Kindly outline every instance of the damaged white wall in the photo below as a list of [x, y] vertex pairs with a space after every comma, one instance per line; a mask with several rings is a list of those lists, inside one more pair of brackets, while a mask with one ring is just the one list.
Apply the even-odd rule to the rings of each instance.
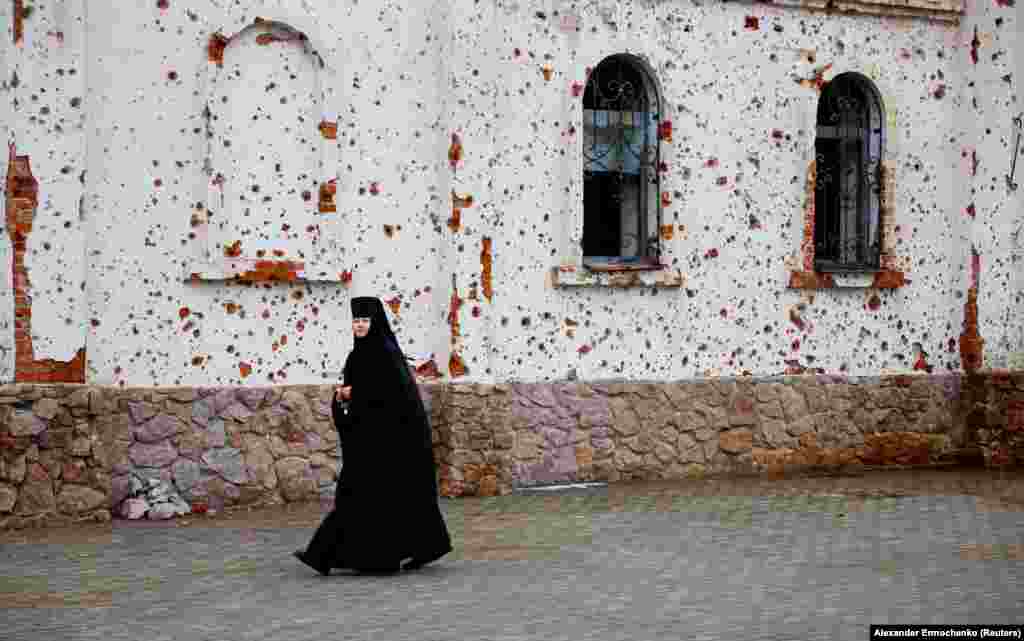
[[[959, 26], [870, 16], [829, 16], [777, 5], [663, 0], [606, 1], [248, 2], [149, 0], [118, 4], [41, 1], [0, 3], [1, 128], [38, 181], [38, 205], [26, 252], [34, 358], [67, 361], [85, 347], [88, 382], [133, 385], [255, 385], [333, 381], [351, 344], [347, 301], [352, 294], [377, 294], [394, 304], [396, 331], [408, 353], [433, 360], [447, 379], [452, 351], [469, 372], [458, 380], [486, 381], [619, 378], [665, 380], [717, 375], [777, 375], [793, 365], [856, 376], [912, 369], [921, 348], [935, 371], [960, 368], [957, 350], [973, 245], [980, 258], [979, 324], [988, 366], [1002, 366], [1021, 345], [1012, 234], [1020, 225], [1019, 194], [1007, 191], [1012, 117], [1018, 114], [1019, 7], [969, 1]], [[605, 55], [636, 53], [656, 72], [674, 140], [662, 143], [664, 222], [675, 226], [662, 255], [685, 279], [681, 288], [552, 287], [551, 269], [577, 262], [582, 215], [581, 158], [582, 105], [577, 86]], [[823, 79], [857, 70], [876, 82], [887, 111], [885, 159], [896, 169], [896, 254], [910, 282], [900, 289], [787, 289], [791, 268], [801, 260], [807, 171], [814, 154], [817, 73]], [[237, 240], [239, 257], [306, 260], [306, 280], [241, 286], [212, 278], [225, 261], [223, 246]], [[13, 251], [6, 233], [0, 241], [0, 381], [15, 377]], [[225, 49], [223, 68], [210, 62], [209, 37], [248, 30]], [[336, 211], [321, 213], [318, 184], [334, 179]], [[289, 26], [308, 40], [289, 40], [289, 29], [251, 29], [255, 17]], [[485, 238], [490, 239], [492, 297], [485, 296]], [[15, 6], [32, 7], [14, 44]], [[319, 124], [337, 118], [337, 139], [324, 139]], [[453, 195], [461, 213], [453, 232]], [[212, 280], [188, 281], [195, 271]]]

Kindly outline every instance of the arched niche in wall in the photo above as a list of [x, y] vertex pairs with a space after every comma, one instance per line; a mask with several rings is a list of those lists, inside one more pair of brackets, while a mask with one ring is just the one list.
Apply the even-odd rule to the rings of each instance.
[[206, 125], [204, 168], [206, 198], [192, 214], [193, 263], [186, 277], [195, 280], [303, 281], [313, 280], [342, 281], [336, 248], [322, 242], [322, 228], [336, 212], [337, 156], [337, 118], [332, 99], [335, 75], [305, 33], [283, 22], [259, 19], [229, 38], [215, 32], [209, 39], [203, 113]]

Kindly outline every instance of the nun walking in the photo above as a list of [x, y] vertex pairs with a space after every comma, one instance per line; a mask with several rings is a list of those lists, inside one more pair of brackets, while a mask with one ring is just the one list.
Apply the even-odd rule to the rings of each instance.
[[293, 553], [303, 563], [325, 576], [335, 567], [371, 573], [388, 573], [419, 568], [444, 556], [453, 549], [439, 506], [429, 420], [415, 381], [391, 329], [381, 301], [374, 297], [355, 297], [351, 301], [354, 347], [344, 364], [343, 385], [336, 388], [332, 403], [332, 414], [341, 441], [343, 464], [337, 483], [334, 509], [326, 516], [306, 549]]

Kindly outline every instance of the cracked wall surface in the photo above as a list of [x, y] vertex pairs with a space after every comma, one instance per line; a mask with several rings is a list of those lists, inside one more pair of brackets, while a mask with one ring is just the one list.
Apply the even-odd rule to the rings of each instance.
[[[825, 13], [812, 3], [721, 3], [686, 0], [343, 2], [292, 0], [232, 4], [203, 1], [137, 2], [113, 9], [69, 0], [36, 4], [27, 16], [18, 3], [0, 3], [0, 21], [8, 34], [0, 48], [0, 131], [30, 163], [39, 198], [22, 260], [30, 292], [33, 358], [67, 363], [83, 352], [87, 382], [130, 385], [314, 383], [336, 379], [350, 346], [348, 299], [372, 293], [387, 301], [397, 334], [423, 376], [472, 381], [675, 379], [811, 371], [855, 376], [917, 369], [958, 370], [968, 290], [974, 291], [985, 367], [1004, 367], [1024, 351], [1020, 322], [1019, 194], [1006, 188], [1017, 99], [1021, 7], [992, 2], [916, 2], [906, 6], [936, 19]], [[582, 265], [582, 90], [589, 70], [615, 52], [638, 55], [657, 77], [663, 104], [659, 127], [663, 271], [593, 276]], [[803, 247], [817, 98], [824, 83], [849, 70], [870, 77], [884, 100], [888, 271], [879, 276], [833, 278], [813, 272]], [[0, 380], [16, 380], [15, 245], [7, 235], [0, 242]], [[887, 12], [879, 3], [844, 3], [849, 11]]]

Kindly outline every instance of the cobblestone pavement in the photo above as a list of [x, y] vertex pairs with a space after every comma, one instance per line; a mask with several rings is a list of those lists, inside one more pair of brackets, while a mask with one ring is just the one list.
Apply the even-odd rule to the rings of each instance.
[[188, 519], [164, 525], [115, 522], [113, 527], [5, 534], [0, 540], [0, 637], [6, 641], [79, 639], [182, 640], [482, 640], [867, 639], [869, 623], [1023, 623], [1024, 611], [1024, 476], [962, 471], [871, 474], [855, 479], [641, 483], [556, 491], [532, 491], [499, 498], [441, 500], [457, 551], [436, 564], [396, 576], [361, 576], [337, 571], [325, 579], [296, 562], [289, 553], [307, 542], [320, 516], [317, 505]]

